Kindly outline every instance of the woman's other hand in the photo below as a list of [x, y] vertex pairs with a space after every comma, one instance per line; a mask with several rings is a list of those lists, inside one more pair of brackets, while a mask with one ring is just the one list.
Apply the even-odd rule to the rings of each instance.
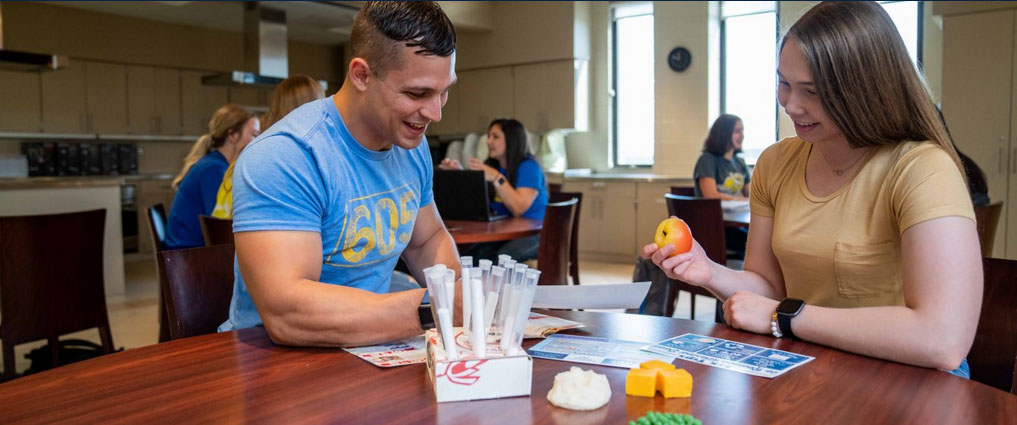
[[761, 334], [771, 334], [771, 324], [772, 316], [780, 302], [755, 293], [743, 290], [738, 290], [723, 303], [724, 319], [731, 327]]
[[689, 252], [667, 258], [675, 249], [672, 243], [658, 249], [655, 243], [646, 244], [642, 250], [642, 256], [652, 260], [669, 278], [682, 281], [697, 286], [704, 286], [710, 283], [713, 277], [713, 269], [714, 263], [709, 259], [701, 246], [697, 241], [693, 240], [693, 246]]
[[475, 158], [471, 158], [469, 162], [469, 170], [480, 170], [484, 171], [486, 181], [492, 182], [499, 177], [500, 172], [496, 169], [485, 164], [479, 159]]
[[462, 170], [463, 168], [459, 161], [451, 158], [445, 157], [438, 166], [440, 169], [447, 170]]

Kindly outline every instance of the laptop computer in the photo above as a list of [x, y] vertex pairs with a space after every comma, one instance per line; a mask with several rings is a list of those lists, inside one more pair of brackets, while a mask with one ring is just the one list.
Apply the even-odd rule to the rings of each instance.
[[446, 170], [434, 169], [433, 189], [434, 201], [442, 218], [449, 220], [490, 221], [508, 218], [508, 215], [494, 215], [490, 207], [489, 186], [484, 177], [484, 172], [479, 170]]

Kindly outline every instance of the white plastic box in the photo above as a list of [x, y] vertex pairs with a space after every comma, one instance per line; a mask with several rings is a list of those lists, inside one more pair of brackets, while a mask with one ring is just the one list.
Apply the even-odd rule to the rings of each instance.
[[487, 399], [530, 395], [532, 378], [532, 358], [523, 351], [520, 355], [506, 356], [500, 350], [497, 344], [487, 343], [487, 358], [475, 358], [462, 335], [462, 328], [454, 328], [460, 357], [455, 360], [448, 360], [437, 331], [433, 329], [426, 331], [426, 355], [427, 373], [432, 383], [437, 402], [444, 402]]

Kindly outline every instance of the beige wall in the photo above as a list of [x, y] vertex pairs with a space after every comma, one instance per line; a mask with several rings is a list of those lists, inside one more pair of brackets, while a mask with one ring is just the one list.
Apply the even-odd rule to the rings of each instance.
[[553, 1], [549, 2], [493, 2], [493, 17], [490, 31], [459, 31], [457, 42], [457, 70], [462, 70], [568, 59], [573, 58], [573, 25], [574, 19], [573, 2]]
[[[59, 54], [72, 57], [115, 62], [214, 71], [229, 71], [243, 68], [243, 47], [242, 34], [153, 21], [50, 5], [25, 2], [4, 2], [4, 41], [6, 49]], [[288, 46], [290, 73], [303, 73], [332, 82], [342, 81], [342, 48], [308, 43], [290, 42]]]

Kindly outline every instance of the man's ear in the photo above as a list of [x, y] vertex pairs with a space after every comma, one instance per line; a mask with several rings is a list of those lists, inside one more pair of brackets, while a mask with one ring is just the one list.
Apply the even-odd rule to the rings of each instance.
[[366, 91], [368, 80], [373, 77], [373, 73], [368, 64], [363, 58], [356, 57], [351, 60], [348, 71], [348, 77], [358, 91]]

